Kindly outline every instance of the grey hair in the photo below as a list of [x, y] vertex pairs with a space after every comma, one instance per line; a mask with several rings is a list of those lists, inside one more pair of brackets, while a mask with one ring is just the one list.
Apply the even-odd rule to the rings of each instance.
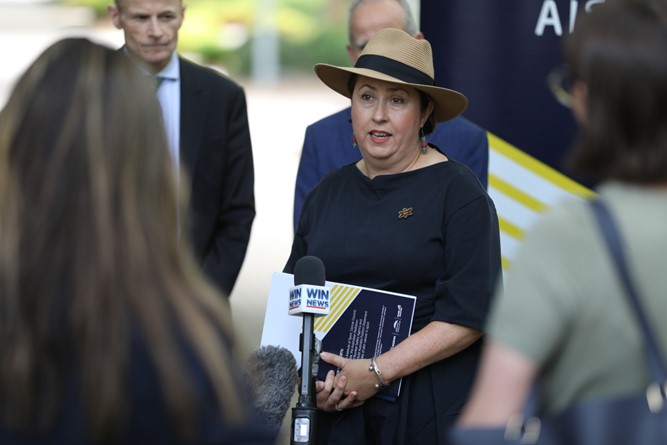
[[348, 37], [350, 45], [354, 45], [354, 38], [352, 34], [351, 23], [351, 19], [354, 12], [358, 6], [364, 3], [380, 3], [388, 1], [394, 1], [400, 5], [404, 12], [405, 24], [403, 30], [413, 36], [418, 32], [417, 25], [411, 8], [407, 0], [353, 0], [349, 8], [348, 21]]

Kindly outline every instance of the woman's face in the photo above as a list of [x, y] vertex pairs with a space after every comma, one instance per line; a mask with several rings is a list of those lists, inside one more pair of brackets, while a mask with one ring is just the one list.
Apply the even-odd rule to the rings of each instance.
[[422, 113], [419, 92], [414, 88], [371, 78], [359, 76], [355, 84], [351, 100], [351, 113], [354, 134], [365, 161], [370, 162], [382, 162], [386, 168], [394, 164], [399, 164], [409, 158], [412, 159], [420, 147], [419, 140], [419, 131], [432, 108], [430, 103], [427, 112]]

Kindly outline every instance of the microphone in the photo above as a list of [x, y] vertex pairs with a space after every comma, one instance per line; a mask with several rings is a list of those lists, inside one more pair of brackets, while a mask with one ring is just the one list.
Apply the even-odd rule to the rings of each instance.
[[315, 431], [317, 408], [314, 400], [315, 388], [313, 373], [313, 359], [316, 355], [314, 328], [314, 316], [329, 315], [329, 289], [325, 287], [325, 269], [322, 260], [314, 256], [304, 256], [296, 262], [294, 272], [294, 287], [290, 289], [290, 297], [288, 315], [294, 315], [303, 316], [303, 325], [300, 344], [302, 353], [301, 360], [301, 379], [297, 406], [292, 409], [291, 445], [306, 444], [313, 445], [315, 441]]
[[288, 315], [306, 315], [311, 314], [320, 316], [329, 314], [329, 289], [325, 287], [325, 269], [322, 260], [314, 256], [304, 256], [298, 260], [295, 265], [294, 282], [295, 286], [290, 289], [290, 297]]
[[297, 385], [298, 375], [296, 361], [291, 351], [284, 347], [268, 345], [259, 348], [250, 355], [244, 368], [244, 377], [254, 397], [254, 406], [260, 417], [266, 423], [277, 430], [281, 428], [285, 416], [291, 403], [292, 397]]

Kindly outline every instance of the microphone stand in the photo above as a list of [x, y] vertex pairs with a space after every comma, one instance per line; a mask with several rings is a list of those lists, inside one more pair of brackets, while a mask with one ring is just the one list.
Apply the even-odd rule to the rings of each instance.
[[299, 390], [299, 398], [296, 407], [292, 407], [291, 445], [299, 445], [303, 444], [316, 445], [315, 431], [317, 412], [316, 404], [314, 400], [315, 394], [315, 384], [313, 376], [313, 359], [315, 351], [314, 318], [313, 314], [304, 313], [303, 316], [303, 325], [301, 337], [301, 380]]

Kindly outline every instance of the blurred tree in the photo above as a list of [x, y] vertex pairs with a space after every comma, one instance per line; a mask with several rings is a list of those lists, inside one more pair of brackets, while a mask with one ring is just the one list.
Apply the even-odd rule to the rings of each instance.
[[[263, 14], [256, 7], [255, 0], [184, 0], [187, 7], [186, 18], [179, 38], [179, 50], [197, 58], [202, 62], [220, 66], [235, 76], [246, 76], [250, 72], [252, 39], [254, 32], [255, 14]], [[344, 47], [347, 40], [346, 25], [349, 0], [278, 0], [277, 13], [272, 22], [276, 28], [279, 41], [281, 72], [289, 74], [310, 71], [315, 63], [322, 62], [341, 64], [348, 63]], [[63, 4], [91, 7], [100, 23], [108, 22], [107, 7], [113, 0], [55, 0]]]

